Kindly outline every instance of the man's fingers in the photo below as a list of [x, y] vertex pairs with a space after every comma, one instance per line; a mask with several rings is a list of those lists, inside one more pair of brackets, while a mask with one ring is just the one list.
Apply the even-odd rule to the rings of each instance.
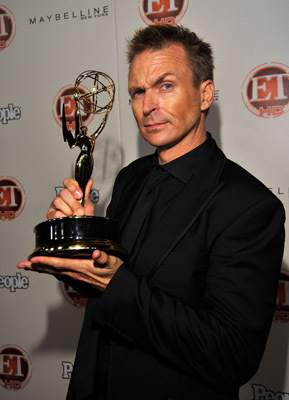
[[83, 195], [78, 183], [75, 179], [70, 178], [66, 178], [62, 181], [64, 185], [67, 189], [73, 196], [74, 197], [79, 200], [82, 199]]
[[56, 218], [64, 216], [68, 216], [73, 215], [73, 211], [71, 207], [60, 197], [58, 196], [52, 202], [47, 214], [47, 217], [51, 216], [52, 218]]
[[[79, 186], [78, 182], [74, 179], [70, 178], [64, 178], [63, 182], [65, 189], [60, 192], [59, 197], [69, 206], [72, 211], [72, 214], [77, 215], [82, 215], [86, 214], [84, 209], [81, 205], [79, 201], [83, 198], [83, 193]], [[69, 215], [71, 214], [66, 214]]]
[[87, 184], [85, 190], [85, 201], [89, 201], [90, 199], [90, 192], [92, 188], [93, 182], [93, 181], [94, 180], [90, 179]]
[[[87, 283], [96, 287], [100, 290], [103, 290], [106, 286], [101, 277], [95, 274], [96, 268], [92, 265], [92, 261], [84, 260], [72, 259], [68, 259], [53, 257], [48, 257], [42, 256], [40, 257], [33, 257], [31, 260], [31, 269], [40, 272], [45, 272], [59, 277], [66, 276], [74, 279], [78, 281]], [[99, 272], [102, 272], [101, 268]]]
[[[82, 194], [79, 198], [79, 195], [76, 199], [73, 194], [67, 189], [65, 189], [60, 192], [59, 196], [54, 199], [54, 204], [56, 207], [56, 209], [60, 210], [65, 213], [70, 211], [68, 211], [68, 210], [72, 211], [72, 214], [84, 215], [84, 209], [81, 205], [78, 200], [82, 198]], [[68, 214], [66, 215], [72, 215]]]
[[18, 262], [17, 267], [17, 268], [22, 269], [26, 269], [31, 268], [31, 262], [29, 261], [26, 260]]
[[83, 195], [81, 190], [78, 185], [78, 184], [74, 179], [70, 178], [65, 178], [63, 182], [65, 187], [59, 194], [52, 202], [48, 210], [46, 215], [48, 219], [58, 218], [75, 215], [84, 215], [84, 209], [79, 202]]
[[99, 250], [95, 250], [92, 255], [92, 257], [96, 264], [100, 265], [104, 265], [106, 264], [108, 260], [108, 256], [107, 253], [103, 252]]
[[59, 279], [63, 276], [67, 276], [79, 281], [87, 283], [94, 286], [102, 291], [104, 290], [119, 267], [121, 265], [122, 261], [116, 257], [107, 255], [105, 252], [98, 250], [94, 250], [91, 260], [81, 259], [70, 259], [54, 257], [40, 256], [32, 257], [30, 261], [22, 261], [18, 263], [17, 267], [38, 272], [42, 272], [54, 275]]
[[62, 181], [65, 187], [53, 201], [46, 215], [48, 219], [58, 218], [75, 215], [79, 216], [88, 215], [94, 215], [94, 206], [89, 197], [91, 189], [93, 184], [93, 180], [91, 178], [88, 182], [85, 193], [85, 199], [84, 206], [80, 205], [80, 201], [83, 197], [83, 194], [76, 180], [70, 178], [66, 178]]
[[84, 260], [79, 261], [81, 260], [74, 259], [70, 259], [54, 257], [40, 256], [36, 256], [38, 257], [32, 257], [30, 261], [31, 261], [32, 267], [33, 268], [34, 264], [36, 267], [41, 265], [46, 266], [48, 266], [56, 269], [57, 270], [77, 270], [81, 269], [81, 264]]
[[55, 210], [54, 207], [51, 206], [48, 211], [46, 215], [47, 219], [51, 219], [67, 217], [68, 215], [69, 214], [65, 214], [58, 210]]

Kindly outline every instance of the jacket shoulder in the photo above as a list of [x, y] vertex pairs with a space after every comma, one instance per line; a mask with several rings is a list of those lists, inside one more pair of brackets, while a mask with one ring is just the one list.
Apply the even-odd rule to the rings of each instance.
[[257, 178], [240, 165], [236, 163], [231, 160], [227, 159], [224, 165], [222, 172], [220, 176], [220, 181], [223, 181], [225, 183], [224, 188], [224, 195], [232, 202], [243, 203], [243, 205], [247, 205], [261, 201], [266, 198], [277, 204], [282, 207], [281, 201], [273, 194], [271, 190], [267, 187]]

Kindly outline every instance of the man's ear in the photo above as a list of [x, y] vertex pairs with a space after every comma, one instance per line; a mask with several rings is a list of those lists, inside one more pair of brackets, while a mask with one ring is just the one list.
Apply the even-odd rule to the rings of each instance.
[[200, 84], [201, 98], [201, 111], [205, 111], [209, 109], [213, 102], [214, 98], [215, 89], [214, 84], [212, 80], [209, 80], [205, 81]]

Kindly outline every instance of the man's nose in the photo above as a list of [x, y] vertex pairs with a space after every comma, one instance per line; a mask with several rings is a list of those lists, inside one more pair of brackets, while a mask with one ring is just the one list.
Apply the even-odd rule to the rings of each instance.
[[144, 115], [148, 115], [150, 114], [157, 109], [157, 98], [155, 94], [152, 91], [148, 90], [150, 91], [146, 91], [143, 98], [143, 113]]

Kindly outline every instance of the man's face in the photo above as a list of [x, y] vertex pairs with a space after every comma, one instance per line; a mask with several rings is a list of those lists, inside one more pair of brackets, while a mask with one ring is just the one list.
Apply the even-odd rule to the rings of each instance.
[[206, 109], [210, 106], [204, 100], [204, 92], [205, 82], [201, 83], [200, 88], [195, 88], [193, 82], [193, 73], [189, 66], [187, 55], [182, 45], [176, 44], [171, 44], [160, 50], [147, 50], [134, 57], [129, 74], [129, 91], [132, 101], [132, 109], [142, 136], [152, 145], [157, 147], [160, 152], [169, 150], [172, 159], [184, 154], [201, 143], [206, 139], [206, 133], [204, 125], [204, 115], [201, 111]]

